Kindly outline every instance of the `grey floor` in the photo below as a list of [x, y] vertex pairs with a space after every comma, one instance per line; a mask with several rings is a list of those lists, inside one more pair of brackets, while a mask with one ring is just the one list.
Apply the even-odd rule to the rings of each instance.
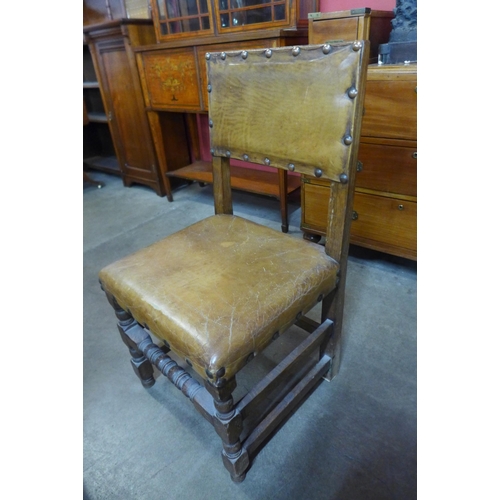
[[[195, 184], [176, 189], [173, 204], [142, 186], [123, 187], [120, 179], [94, 171], [91, 175], [107, 184], [101, 190], [84, 183], [84, 227], [83, 312], [84, 330], [83, 399], [84, 499], [149, 499], [246, 499], [255, 500], [412, 499], [417, 497], [416, 337], [416, 263], [353, 247], [350, 252], [347, 283], [342, 366], [339, 374], [331, 383], [323, 382], [258, 455], [244, 483], [234, 485], [220, 459], [220, 442], [212, 428], [192, 407], [190, 402], [163, 377], [149, 390], [144, 389], [130, 368], [128, 351], [119, 338], [113, 312], [98, 284], [97, 273], [107, 264], [213, 213], [212, 187]], [[235, 213], [280, 230], [279, 206], [275, 200], [246, 193], [233, 193]], [[290, 202], [290, 234], [300, 239], [300, 204], [296, 198]]]

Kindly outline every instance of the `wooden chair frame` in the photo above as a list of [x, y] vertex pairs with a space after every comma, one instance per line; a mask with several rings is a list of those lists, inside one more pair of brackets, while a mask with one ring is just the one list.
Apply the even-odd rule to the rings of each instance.
[[[346, 133], [333, 145], [326, 145], [334, 159], [323, 164], [303, 162], [291, 163], [285, 158], [280, 157], [279, 144], [266, 149], [264, 163], [310, 175], [323, 176], [331, 181], [331, 191], [325, 252], [339, 263], [336, 288], [325, 297], [318, 297], [322, 302], [321, 324], [301, 315], [295, 324], [310, 334], [265, 377], [238, 402], [234, 402], [232, 394], [236, 386], [235, 376], [225, 380], [222, 374], [209, 374], [202, 384], [170, 357], [168, 346], [160, 347], [154, 343], [146, 325], [140, 325], [131, 314], [120, 306], [114, 296], [103, 287], [118, 319], [118, 329], [131, 354], [131, 362], [135, 372], [145, 387], [151, 387], [155, 382], [153, 366], [190, 399], [200, 414], [213, 425], [223, 444], [222, 459], [233, 480], [238, 483], [244, 479], [253, 459], [262, 446], [278, 427], [298, 406], [323, 377], [330, 381], [339, 370], [342, 323], [349, 237], [364, 93], [369, 49], [367, 42], [354, 42], [340, 44], [207, 54], [209, 83], [211, 139], [216, 214], [232, 214], [229, 157], [258, 162], [257, 148], [244, 138], [248, 151], [240, 150], [230, 134], [224, 137], [217, 133], [217, 121], [237, 105], [231, 100], [221, 104], [221, 98], [229, 97], [224, 82], [234, 86], [226, 72], [233, 74], [233, 67], [240, 65], [247, 80], [245, 64], [250, 68], [265, 64], [272, 58], [278, 63], [304, 57], [304, 64], [334, 56], [338, 58], [339, 76], [349, 72], [349, 86], [337, 81], [332, 73], [332, 87], [339, 87], [348, 97], [342, 97], [342, 106], [348, 109], [338, 129], [334, 116], [331, 122], [336, 131], [345, 129]], [[240, 440], [244, 421], [267, 396], [289, 379], [306, 358], [315, 352], [317, 356], [315, 365], [255, 423], [244, 440]], [[331, 109], [323, 112], [335, 114], [337, 107], [331, 100]]]

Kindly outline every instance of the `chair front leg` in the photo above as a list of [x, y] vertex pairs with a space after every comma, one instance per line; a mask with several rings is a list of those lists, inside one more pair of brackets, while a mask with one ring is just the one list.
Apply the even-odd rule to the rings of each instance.
[[131, 356], [131, 364], [135, 373], [141, 381], [142, 385], [146, 388], [152, 387], [155, 383], [153, 367], [150, 362], [138, 348], [136, 343], [123, 331], [136, 322], [130, 313], [121, 308], [114, 297], [104, 290], [108, 300], [115, 312], [115, 314], [118, 319], [118, 329], [122, 340], [128, 348]]
[[250, 462], [247, 451], [242, 445], [240, 438], [241, 433], [243, 429], [243, 423], [241, 413], [235, 409], [233, 399], [231, 394], [236, 387], [236, 381], [234, 377], [229, 380], [221, 387], [217, 387], [205, 381], [205, 386], [207, 390], [213, 398], [215, 410], [213, 422], [214, 428], [221, 438], [223, 443], [222, 458], [226, 469], [230, 472], [231, 478], [234, 482], [242, 482], [245, 478]]

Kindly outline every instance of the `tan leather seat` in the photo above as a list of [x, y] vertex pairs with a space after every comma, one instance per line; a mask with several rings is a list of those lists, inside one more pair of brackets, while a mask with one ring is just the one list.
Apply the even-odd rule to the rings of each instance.
[[271, 339], [296, 321], [298, 315], [304, 314], [334, 288], [339, 263], [325, 254], [323, 247], [295, 238], [235, 216], [227, 215], [214, 215], [102, 269], [100, 278], [122, 307], [157, 337], [167, 342], [172, 350], [190, 363], [201, 376], [230, 378], [250, 359], [268, 345]]

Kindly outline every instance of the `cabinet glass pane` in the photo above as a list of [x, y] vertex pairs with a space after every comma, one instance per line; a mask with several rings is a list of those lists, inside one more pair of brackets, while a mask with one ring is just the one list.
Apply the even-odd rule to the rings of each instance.
[[161, 31], [163, 35], [202, 31], [211, 29], [209, 14], [208, 0], [156, 0], [158, 8], [158, 13], [160, 21], [167, 20], [167, 24], [161, 24]]
[[165, 4], [163, 0], [157, 0], [158, 13], [159, 15], [160, 20], [162, 20], [166, 19], [165, 8]]
[[285, 20], [285, 6], [283, 5], [278, 5], [274, 7], [274, 19], [277, 20]]
[[240, 26], [286, 21], [286, 0], [218, 0], [218, 4], [221, 24], [221, 28], [235, 28]]

